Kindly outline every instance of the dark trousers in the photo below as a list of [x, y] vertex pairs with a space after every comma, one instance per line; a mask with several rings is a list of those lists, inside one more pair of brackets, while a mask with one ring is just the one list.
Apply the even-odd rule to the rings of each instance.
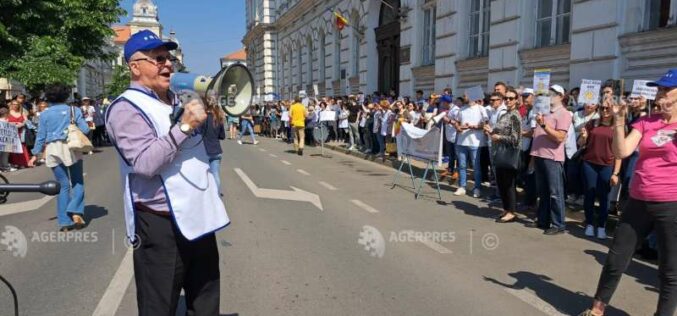
[[659, 259], [659, 284], [660, 292], [655, 316], [673, 316], [677, 308], [677, 202], [651, 202], [641, 201], [630, 198], [623, 212], [619, 223], [601, 275], [595, 296], [596, 299], [608, 304], [619, 283], [621, 276], [626, 270], [635, 251], [653, 228], [657, 235]]
[[549, 159], [534, 157], [535, 161], [535, 171], [538, 182], [539, 197], [538, 216], [538, 223], [541, 228], [549, 228], [551, 224], [555, 227], [565, 229], [565, 212], [564, 189], [564, 176], [563, 163]]
[[[482, 181], [491, 181], [491, 176], [489, 172], [491, 164], [491, 160], [490, 156], [489, 147], [487, 146], [482, 146], [484, 147], [479, 147], [479, 151], [478, 153], [480, 161], [480, 168], [482, 177]], [[473, 168], [478, 168], [475, 166], [473, 166]], [[491, 169], [492, 173], [495, 171]]]
[[191, 242], [185, 239], [171, 217], [158, 215], [143, 211], [135, 211], [135, 225], [140, 244], [133, 254], [135, 278], [137, 290], [137, 303], [140, 316], [149, 315], [164, 315], [171, 316], [175, 315], [180, 295], [181, 289], [184, 289], [187, 315], [219, 315], [220, 288], [219, 273], [219, 256], [214, 233], [211, 233]]
[[537, 202], [538, 193], [535, 176], [535, 172], [529, 173], [529, 164], [532, 158], [529, 151], [523, 151], [522, 154], [522, 185], [524, 189], [524, 205], [529, 207], [536, 206]]
[[583, 168], [583, 162], [581, 158], [573, 160], [569, 159], [566, 160], [565, 165], [566, 174], [565, 183], [566, 192], [565, 196], [569, 194], [578, 197], [585, 194], [583, 185], [584, 181]]
[[[608, 218], [609, 200], [609, 193], [611, 189], [610, 181], [613, 171], [613, 166], [599, 165], [584, 161], [582, 167], [583, 171], [585, 192], [584, 207], [586, 220], [586, 224], [599, 227], [605, 227]], [[596, 213], [594, 203], [596, 198], [599, 200], [599, 206]], [[595, 212], [597, 215], [597, 219], [595, 222]]]
[[96, 126], [96, 129], [93, 131], [92, 140], [94, 146], [97, 147], [103, 146], [106, 142], [105, 137], [105, 127], [106, 126], [102, 125], [100, 126]]
[[516, 209], [516, 183], [518, 170], [500, 168], [496, 168], [496, 179], [497, 185], [502, 202], [504, 211], [514, 212]]
[[445, 138], [445, 143], [446, 153], [449, 157], [448, 166], [447, 170], [451, 173], [455, 172], [456, 160], [456, 154], [455, 143], [448, 141]]

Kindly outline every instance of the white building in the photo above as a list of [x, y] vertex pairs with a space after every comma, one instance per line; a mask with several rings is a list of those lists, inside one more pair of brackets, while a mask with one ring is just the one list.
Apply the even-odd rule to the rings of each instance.
[[[278, 92], [287, 97], [300, 90], [312, 91], [312, 85], [317, 84], [322, 95], [341, 95], [359, 90], [369, 93], [393, 88], [403, 95], [413, 95], [415, 90], [421, 89], [428, 93], [448, 87], [455, 89], [481, 84], [486, 90], [499, 80], [515, 86], [531, 86], [534, 68], [552, 68], [552, 81], [568, 87], [579, 86], [581, 79], [626, 79], [626, 89], [630, 88], [633, 79], [652, 79], [661, 75], [669, 68], [677, 66], [677, 0], [316, 0], [247, 0], [247, 32], [243, 40], [247, 50], [247, 60], [260, 90], [264, 92]], [[339, 12], [352, 24], [338, 32], [332, 10]]]

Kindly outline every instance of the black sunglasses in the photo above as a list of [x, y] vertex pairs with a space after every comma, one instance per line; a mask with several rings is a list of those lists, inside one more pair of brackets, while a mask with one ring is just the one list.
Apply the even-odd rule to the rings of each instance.
[[508, 101], [512, 101], [517, 100], [517, 97], [505, 97], [504, 99]]
[[154, 58], [148, 57], [135, 59], [131, 61], [148, 61], [157, 65], [161, 65], [166, 63], [167, 59], [168, 60], [173, 63], [179, 60], [175, 57], [171, 55], [168, 56], [160, 55]]

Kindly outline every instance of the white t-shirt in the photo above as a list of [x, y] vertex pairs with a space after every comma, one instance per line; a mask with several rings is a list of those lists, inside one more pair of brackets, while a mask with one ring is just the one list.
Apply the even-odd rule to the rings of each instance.
[[[482, 107], [478, 105], [467, 105], [460, 109], [456, 120], [462, 125], [478, 125], [483, 122], [485, 122], [489, 119], [486, 110]], [[468, 129], [459, 134], [458, 135], [456, 144], [464, 146], [475, 147], [480, 147], [483, 142], [486, 143], [483, 131], [480, 129]]]
[[[445, 124], [445, 136], [447, 141], [455, 144], [457, 136], [457, 132], [453, 124], [452, 123], [454, 122], [449, 122], [451, 123]], [[457, 121], [458, 114], [460, 110], [460, 108], [454, 104], [452, 104], [449, 111], [447, 111], [447, 117], [452, 121]]]

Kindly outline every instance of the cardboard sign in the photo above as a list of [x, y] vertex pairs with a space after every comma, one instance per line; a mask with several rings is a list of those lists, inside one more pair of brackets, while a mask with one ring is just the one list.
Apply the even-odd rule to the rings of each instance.
[[473, 101], [480, 100], [484, 99], [484, 93], [482, 89], [481, 85], [479, 85], [467, 89], [465, 90], [465, 94], [469, 101]]
[[287, 122], [290, 121], [289, 112], [287, 111], [283, 111], [281, 115], [281, 121]]
[[19, 153], [23, 153], [23, 148], [18, 134], [18, 130], [16, 126], [7, 122], [0, 122], [0, 152]]
[[648, 80], [634, 80], [631, 97], [637, 97], [641, 96], [649, 100], [655, 100], [657, 92], [657, 87], [651, 87], [647, 86]]
[[533, 88], [535, 95], [543, 94], [548, 94], [549, 90], [550, 84], [551, 69], [534, 69]]
[[320, 121], [336, 121], [336, 112], [330, 110], [320, 111]]
[[535, 102], [533, 108], [535, 113], [540, 114], [546, 114], [550, 112], [550, 107], [551, 101], [549, 96], [540, 96], [536, 97]]
[[601, 84], [602, 84], [601, 80], [593, 80], [583, 79], [580, 88], [580, 92], [577, 100], [579, 104], [597, 104], [599, 103]]

